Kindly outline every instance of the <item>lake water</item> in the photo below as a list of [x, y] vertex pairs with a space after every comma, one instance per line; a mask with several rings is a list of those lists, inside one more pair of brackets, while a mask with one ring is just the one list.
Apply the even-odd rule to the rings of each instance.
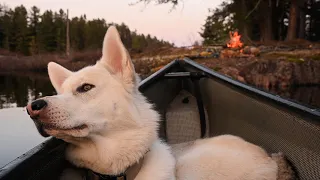
[[[3, 166], [45, 140], [37, 131], [32, 121], [25, 110], [27, 103], [39, 97], [56, 94], [48, 78], [47, 74], [18, 74], [16, 75], [0, 75], [0, 167]], [[291, 98], [304, 103], [305, 104], [309, 104], [318, 108], [320, 107], [320, 87], [301, 87], [297, 88], [294, 88], [287, 91], [274, 91], [274, 93], [278, 93], [285, 97]]]
[[[17, 157], [28, 151], [45, 140], [38, 132], [33, 122], [29, 117], [25, 109], [27, 103], [39, 97], [54, 94], [55, 92], [50, 83], [47, 75], [37, 74], [38, 75], [30, 74], [31, 75], [22, 74], [13, 76], [7, 75], [0, 75], [0, 167], [1, 167], [13, 160]], [[35, 76], [39, 78], [31, 78]]]

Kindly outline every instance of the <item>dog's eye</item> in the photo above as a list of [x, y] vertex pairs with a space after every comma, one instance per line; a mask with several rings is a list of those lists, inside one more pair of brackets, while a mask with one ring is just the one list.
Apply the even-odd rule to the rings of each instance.
[[86, 84], [84, 84], [80, 86], [76, 89], [77, 91], [77, 92], [81, 93], [86, 92], [90, 90], [95, 87], [94, 85], [85, 83]]

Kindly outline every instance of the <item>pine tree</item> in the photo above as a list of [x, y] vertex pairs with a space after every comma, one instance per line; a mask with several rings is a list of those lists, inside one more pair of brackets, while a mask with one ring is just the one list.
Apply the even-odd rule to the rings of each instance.
[[26, 55], [30, 54], [29, 50], [29, 46], [30, 38], [28, 35], [28, 28], [27, 15], [27, 11], [25, 7], [21, 5], [21, 6], [16, 7], [13, 13], [12, 18], [12, 23], [10, 28], [9, 41], [9, 46], [10, 50], [16, 52], [20, 52]]
[[40, 22], [40, 9], [35, 6], [33, 6], [30, 11], [29, 20], [29, 34], [31, 39], [30, 42], [30, 52], [31, 54], [35, 54], [39, 53], [39, 45], [40, 43], [38, 38], [39, 34]]
[[54, 22], [54, 16], [52, 11], [51, 10], [47, 10], [42, 14], [41, 19], [39, 35], [40, 46], [40, 50], [43, 52], [52, 52], [56, 51], [57, 47], [56, 36]]
[[204, 25], [203, 32], [199, 34], [202, 36], [204, 40], [203, 45], [217, 44], [221, 43], [225, 44], [229, 36], [229, 31], [233, 30], [234, 28], [234, 24], [232, 18], [234, 17], [225, 10], [227, 9], [220, 9], [216, 8], [216, 9], [208, 11], [212, 14], [208, 16]]
[[60, 8], [59, 13], [54, 13], [54, 23], [56, 38], [57, 49], [55, 50], [58, 52], [64, 52], [66, 48], [66, 13], [61, 9]]
[[[0, 48], [8, 49], [13, 52], [22, 53], [26, 55], [31, 55], [41, 53], [53, 52], [65, 53], [66, 45], [66, 33], [67, 15], [61, 8], [58, 12], [54, 12], [48, 9], [41, 14], [40, 9], [35, 6], [31, 7], [28, 13], [24, 6], [19, 6], [12, 10], [5, 6], [0, 5]], [[142, 52], [148, 48], [152, 48], [164, 46], [172, 46], [169, 42], [152, 38], [149, 34], [146, 38], [143, 34], [139, 34], [131, 31], [125, 23], [120, 24], [111, 23], [107, 24], [105, 19], [99, 19], [87, 20], [85, 15], [78, 17], [74, 17], [70, 22], [70, 42], [72, 50], [77, 51], [81, 51], [89, 49], [96, 49], [102, 47], [102, 41], [108, 27], [112, 24], [116, 25], [120, 34], [122, 41], [128, 50], [138, 51]]]

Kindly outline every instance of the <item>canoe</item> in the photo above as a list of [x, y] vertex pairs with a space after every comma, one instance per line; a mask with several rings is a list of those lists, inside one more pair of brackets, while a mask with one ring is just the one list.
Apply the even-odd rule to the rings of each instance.
[[[170, 144], [225, 134], [231, 134], [239, 136], [250, 142], [261, 146], [270, 153], [277, 152], [283, 152], [301, 180], [318, 180], [320, 176], [320, 111], [264, 91], [227, 77], [198, 64], [189, 58], [173, 61], [142, 81], [139, 86], [139, 90], [155, 105], [155, 109], [160, 113], [162, 119], [159, 130], [159, 136]], [[66, 147], [66, 143], [55, 138], [51, 138], [12, 161], [0, 170], [0, 180], [19, 179], [42, 180], [58, 179], [62, 170], [71, 165], [64, 159], [64, 151]]]

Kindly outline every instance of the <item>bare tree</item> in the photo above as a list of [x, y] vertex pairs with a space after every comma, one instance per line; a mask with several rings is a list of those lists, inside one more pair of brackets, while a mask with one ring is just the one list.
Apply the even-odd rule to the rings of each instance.
[[297, 33], [296, 33], [298, 10], [298, 0], [291, 0], [290, 11], [289, 20], [289, 24], [288, 31], [286, 39], [288, 41], [295, 39], [296, 39], [296, 37]]
[[66, 56], [69, 57], [70, 53], [70, 44], [69, 29], [69, 11], [67, 8], [67, 15], [66, 22], [67, 20], [66, 24], [67, 22], [66, 38]]

